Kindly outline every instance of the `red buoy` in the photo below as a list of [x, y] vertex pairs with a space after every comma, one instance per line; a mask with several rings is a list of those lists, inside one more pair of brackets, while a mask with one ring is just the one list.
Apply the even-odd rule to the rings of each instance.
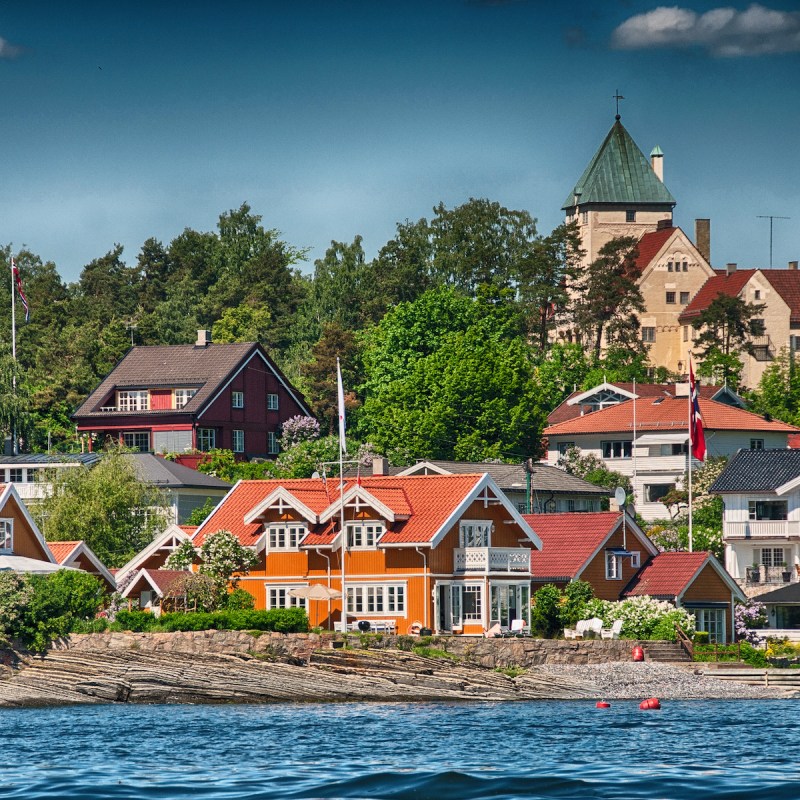
[[634, 662], [640, 662], [644, 661], [644, 654], [643, 650], [641, 646], [638, 645], [633, 648], [632, 653], [632, 657]]
[[598, 701], [596, 704], [596, 708], [604, 709], [609, 708], [610, 708], [610, 703], [609, 703], [605, 701]]
[[660, 710], [661, 706], [660, 701], [656, 698], [649, 698], [642, 701], [638, 707], [642, 710]]

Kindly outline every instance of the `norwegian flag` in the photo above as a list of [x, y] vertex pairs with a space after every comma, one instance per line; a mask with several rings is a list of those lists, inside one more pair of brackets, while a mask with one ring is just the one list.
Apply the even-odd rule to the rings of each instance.
[[25, 310], [25, 321], [29, 322], [29, 305], [23, 289], [20, 275], [14, 259], [12, 256], [11, 263], [12, 273], [20, 300]]
[[691, 361], [689, 367], [690, 401], [690, 431], [692, 456], [699, 461], [704, 462], [706, 455], [706, 446], [703, 421], [699, 403], [698, 393]]

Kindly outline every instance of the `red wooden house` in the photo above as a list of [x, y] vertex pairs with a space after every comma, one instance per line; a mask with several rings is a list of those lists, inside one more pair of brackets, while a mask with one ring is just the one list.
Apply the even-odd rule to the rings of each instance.
[[133, 347], [73, 414], [79, 432], [91, 433], [90, 440], [102, 444], [108, 437], [139, 451], [168, 452], [207, 451], [217, 448], [229, 449], [243, 458], [277, 455], [281, 423], [293, 416], [310, 414], [304, 398], [289, 382], [259, 344], [254, 343], [212, 344], [207, 331], [199, 331], [195, 345]]

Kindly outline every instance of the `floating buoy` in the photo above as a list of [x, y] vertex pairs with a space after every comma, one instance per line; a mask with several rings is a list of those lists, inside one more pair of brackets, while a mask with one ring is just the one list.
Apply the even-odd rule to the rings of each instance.
[[644, 654], [643, 650], [641, 646], [638, 645], [633, 648], [632, 653], [632, 658], [634, 662], [640, 662], [644, 661]]
[[658, 698], [650, 698], [643, 700], [639, 705], [640, 710], [660, 710], [661, 706], [660, 702]]
[[598, 701], [596, 704], [596, 708], [603, 709], [610, 708], [610, 703], [609, 703], [605, 701]]

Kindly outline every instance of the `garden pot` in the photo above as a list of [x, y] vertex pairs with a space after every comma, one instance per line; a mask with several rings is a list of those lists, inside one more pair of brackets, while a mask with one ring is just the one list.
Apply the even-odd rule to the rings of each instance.
[[432, 634], [432, 629], [424, 627], [420, 629], [420, 636], [431, 636]]
[[784, 583], [789, 583], [791, 580], [791, 572], [787, 570], [787, 571], [782, 572], [782, 579]]

